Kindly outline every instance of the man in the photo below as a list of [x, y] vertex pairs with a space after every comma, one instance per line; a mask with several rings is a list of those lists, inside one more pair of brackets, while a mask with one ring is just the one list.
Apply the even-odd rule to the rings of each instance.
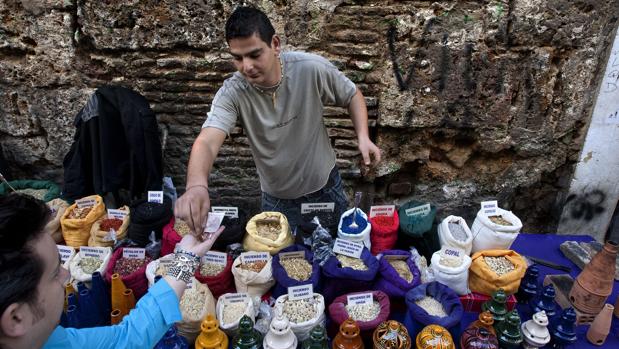
[[[58, 325], [64, 303], [64, 286], [70, 275], [61, 265], [57, 248], [51, 236], [42, 231], [50, 216], [49, 210], [43, 202], [24, 195], [12, 194], [0, 198], [0, 348], [80, 348], [151, 348], [158, 342], [173, 323], [181, 320], [179, 301], [186, 287], [186, 282], [194, 273], [200, 256], [204, 255], [223, 229], [206, 236], [206, 241], [200, 242], [189, 233], [178, 245], [174, 257], [175, 269], [158, 282], [141, 298], [136, 307], [119, 325], [84, 329], [63, 328]], [[185, 270], [179, 271], [182, 266]]]
[[324, 105], [336, 105], [348, 108], [356, 132], [359, 150], [366, 166], [380, 161], [380, 149], [368, 138], [367, 111], [363, 96], [356, 86], [326, 59], [316, 55], [299, 52], [282, 52], [280, 40], [266, 15], [255, 8], [241, 7], [236, 9], [226, 23], [226, 38], [237, 72], [225, 82], [216, 95], [201, 132], [193, 145], [188, 167], [186, 193], [176, 202], [175, 215], [189, 224], [192, 231], [203, 231], [210, 206], [208, 178], [219, 149], [239, 118], [248, 137], [262, 187], [262, 211], [280, 211], [286, 215], [292, 228], [300, 223], [300, 204], [307, 202], [334, 202], [336, 215], [342, 213], [348, 206], [335, 160], [335, 155], [322, 120]]

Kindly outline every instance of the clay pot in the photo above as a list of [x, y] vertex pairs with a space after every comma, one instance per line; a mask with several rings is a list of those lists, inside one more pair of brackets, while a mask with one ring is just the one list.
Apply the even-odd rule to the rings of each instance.
[[364, 345], [362, 340], [360, 336], [360, 330], [358, 326], [355, 321], [349, 318], [340, 325], [338, 334], [334, 338], [332, 346], [333, 349], [364, 349]]
[[405, 326], [394, 320], [389, 320], [381, 323], [374, 331], [373, 336], [374, 349], [411, 349], [411, 339]]
[[479, 314], [478, 320], [474, 321], [467, 327], [470, 328], [474, 327], [479, 328], [484, 328], [493, 335], [496, 336], [496, 332], [493, 326], [494, 324], [494, 319], [492, 314], [488, 311], [484, 311]]
[[615, 308], [613, 313], [615, 317], [619, 318], [619, 296], [618, 296], [615, 303], [614, 308]]
[[601, 311], [595, 318], [588, 331], [587, 332], [586, 336], [589, 341], [590, 342], [595, 345], [603, 345], [609, 333], [612, 319], [612, 315], [614, 308], [611, 304], [605, 304]]
[[229, 340], [227, 336], [219, 327], [218, 321], [216, 319], [212, 314], [208, 314], [202, 322], [201, 325], [201, 333], [197, 337], [195, 343], [195, 349], [228, 349]]
[[529, 320], [522, 324], [521, 328], [522, 332], [525, 342], [523, 345], [525, 349], [533, 349], [542, 347], [551, 341], [550, 334], [547, 328], [548, 324], [548, 318], [544, 310], [542, 310], [534, 314], [531, 320]]
[[583, 312], [590, 313], [599, 313], [612, 291], [616, 266], [615, 266], [618, 249], [617, 243], [613, 241], [607, 241], [602, 250], [593, 257], [576, 279], [570, 292], [569, 298], [574, 307]]
[[455, 344], [450, 333], [444, 327], [437, 325], [428, 325], [422, 329], [419, 333], [416, 338], [416, 349], [455, 349]]
[[460, 340], [460, 345], [462, 349], [499, 349], [499, 344], [497, 338], [494, 334], [489, 332], [485, 327], [468, 327], [462, 334]]

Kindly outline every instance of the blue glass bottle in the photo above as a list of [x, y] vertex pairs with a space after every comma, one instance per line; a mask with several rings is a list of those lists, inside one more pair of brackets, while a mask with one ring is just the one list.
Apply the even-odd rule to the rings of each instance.
[[175, 326], [173, 324], [167, 331], [160, 341], [157, 343], [153, 349], [188, 349], [188, 344], [185, 338], [179, 335], [178, 334]]

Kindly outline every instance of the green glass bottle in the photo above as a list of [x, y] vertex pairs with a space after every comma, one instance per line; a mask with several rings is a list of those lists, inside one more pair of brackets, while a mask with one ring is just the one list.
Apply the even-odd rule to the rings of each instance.
[[523, 336], [521, 330], [521, 320], [516, 310], [515, 309], [505, 315], [505, 320], [498, 325], [497, 330], [497, 334], [500, 347], [506, 349], [515, 349], [520, 348], [523, 341]]
[[491, 299], [486, 302], [482, 304], [482, 311], [488, 311], [492, 314], [494, 321], [494, 328], [498, 331], [497, 326], [504, 320], [507, 313], [506, 303], [507, 297], [503, 289], [500, 288], [496, 291], [492, 293]]
[[309, 338], [303, 341], [303, 349], [329, 349], [327, 336], [325, 330], [321, 325], [317, 325], [311, 330]]
[[260, 333], [252, 327], [255, 325], [249, 316], [245, 315], [239, 320], [239, 333], [234, 337], [231, 349], [262, 349], [262, 337]]

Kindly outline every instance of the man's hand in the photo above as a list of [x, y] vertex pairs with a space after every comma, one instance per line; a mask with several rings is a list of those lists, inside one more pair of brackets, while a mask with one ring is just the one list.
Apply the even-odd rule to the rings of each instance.
[[380, 150], [368, 137], [358, 140], [358, 148], [361, 153], [365, 166], [371, 166], [369, 165], [376, 166], [381, 160], [381, 154]]
[[204, 256], [211, 248], [213, 244], [225, 228], [224, 226], [221, 226], [216, 232], [212, 233], [205, 233], [200, 236], [204, 237], [202, 243], [197, 237], [192, 234], [186, 234], [182, 239], [176, 246], [180, 249], [194, 253], [200, 257]]
[[193, 186], [190, 186], [182, 196], [177, 199], [174, 211], [175, 217], [182, 220], [187, 223], [190, 229], [195, 235], [200, 236], [203, 232], [206, 225], [207, 218], [210, 207], [210, 199], [207, 187], [200, 185]]

